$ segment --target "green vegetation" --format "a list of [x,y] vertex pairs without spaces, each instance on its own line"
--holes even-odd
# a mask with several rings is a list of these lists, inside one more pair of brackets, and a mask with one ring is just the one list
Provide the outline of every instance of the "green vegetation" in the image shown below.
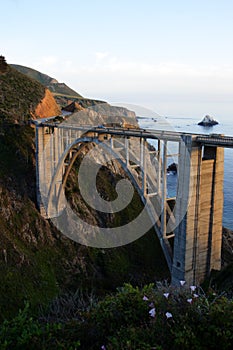
[[62,339],[58,340],[59,334],[62,330],[62,325],[58,323],[44,323],[40,322],[34,317],[30,313],[29,305],[27,302],[23,310],[20,309],[17,315],[12,319],[10,321],[6,320],[0,325],[0,346],[2,350],[13,349],[17,350],[21,349],[25,350],[34,348],[40,350],[46,349],[67,350],[67,349],[72,350],[79,348],[80,342],[76,341],[73,342],[69,340],[67,341]]
[[91,306],[83,304],[83,299],[72,304],[70,298],[59,298],[49,309],[38,316],[32,316],[28,305],[12,319],[3,323],[0,327],[0,341],[1,349],[48,349],[66,349],[95,350],[99,349],[114,350],[138,350],[167,349],[171,350],[190,349],[196,350],[201,349],[232,349],[233,341],[233,300],[222,295],[217,295],[212,291],[205,294],[201,288],[192,287],[193,291],[188,287],[172,288],[166,285],[160,285],[156,287],[152,284],[139,288],[126,283],[114,293],[95,303]]
[[7,64],[4,56],[0,56],[0,71],[1,73],[5,73],[7,70]]
[[0,71],[0,123],[5,122],[11,122],[16,123],[21,122],[25,122],[32,118],[32,114],[38,104],[43,98],[45,94],[45,88],[41,84],[34,80],[27,77],[13,68],[7,65],[4,71]]
[[28,77],[37,81],[43,85],[46,86],[52,82],[53,81],[57,82],[56,81],[56,80],[52,78],[45,74],[38,72],[38,71],[31,68],[15,64],[10,64],[10,66]]
[[[0,240],[1,251],[0,256],[0,278],[2,282],[0,286],[0,314],[2,320],[14,316],[18,309],[23,307],[25,301],[29,302],[33,311],[42,306],[46,306],[53,298],[62,293],[74,291],[80,288],[87,291],[94,291],[96,295],[103,295],[126,282],[142,285],[146,283],[167,277],[168,273],[162,252],[153,230],[148,233],[135,242],[126,246],[112,249],[96,249],[79,245],[59,233],[50,222],[43,219],[36,208],[36,189],[34,147],[34,130],[28,126],[7,124],[0,126],[0,224],[1,231]],[[71,175],[67,189],[77,208],[85,220],[96,220],[103,223],[106,218],[96,213],[92,212],[80,201],[74,175]],[[115,185],[120,177],[115,175],[107,168],[103,168],[98,178],[100,189],[106,197],[112,198],[115,194]],[[107,223],[116,224],[127,222],[141,209],[141,201],[135,193],[133,205],[125,210],[123,214],[112,218],[109,217]]]

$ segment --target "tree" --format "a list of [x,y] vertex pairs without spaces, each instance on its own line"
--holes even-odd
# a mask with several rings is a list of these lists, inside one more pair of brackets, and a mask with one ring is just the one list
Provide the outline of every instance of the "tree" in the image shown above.
[[5,71],[6,73],[7,68],[7,64],[4,56],[0,55],[0,72],[4,73]]

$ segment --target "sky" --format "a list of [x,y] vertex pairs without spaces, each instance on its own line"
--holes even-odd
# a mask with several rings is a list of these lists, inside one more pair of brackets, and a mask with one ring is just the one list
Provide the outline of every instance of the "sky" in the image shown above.
[[84,96],[112,102],[135,104],[149,108],[163,116],[200,117],[209,114],[216,118],[231,118],[233,114],[233,0],[227,0],[111,0],[55,0],[9,0],[1,1],[0,26],[0,53],[6,57],[7,62],[28,66],[47,74],[66,84]]

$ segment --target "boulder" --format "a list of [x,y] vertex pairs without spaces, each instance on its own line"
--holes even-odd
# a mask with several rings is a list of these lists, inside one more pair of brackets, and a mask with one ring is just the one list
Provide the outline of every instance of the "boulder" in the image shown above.
[[177,164],[175,163],[173,163],[169,165],[167,169],[168,174],[169,173],[172,172],[174,174],[178,173],[177,172]]
[[202,119],[203,120],[199,122],[198,125],[205,126],[213,126],[219,124],[217,121],[210,116],[208,115],[207,115]]

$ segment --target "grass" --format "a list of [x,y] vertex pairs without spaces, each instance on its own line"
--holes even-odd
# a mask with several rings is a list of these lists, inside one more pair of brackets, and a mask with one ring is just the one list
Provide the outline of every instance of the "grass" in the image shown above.
[[14,69],[9,66],[8,65],[6,73],[0,73],[0,123],[5,122],[26,122],[32,117],[31,114],[35,109],[39,102],[43,99],[45,92],[45,88],[39,83],[27,77],[21,73]]

